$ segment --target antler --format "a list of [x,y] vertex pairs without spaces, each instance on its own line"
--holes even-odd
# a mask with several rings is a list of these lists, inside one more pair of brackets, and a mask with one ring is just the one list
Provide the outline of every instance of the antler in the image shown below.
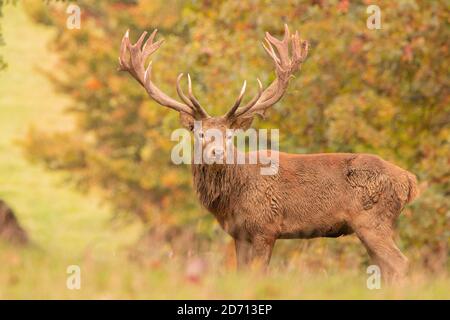
[[[227,118],[236,118],[244,115],[249,116],[256,114],[264,115],[264,112],[271,106],[280,100],[287,88],[289,80],[293,73],[299,68],[301,64],[306,58],[308,51],[308,42],[304,40],[300,40],[298,32],[291,36],[287,25],[285,23],[285,33],[282,40],[278,40],[267,32],[265,39],[267,46],[262,43],[265,50],[273,60],[276,68],[276,78],[269,87],[262,92],[262,87],[261,82],[257,78],[260,88],[258,93],[245,107],[239,108],[243,96],[245,92],[245,83],[238,98],[233,106],[226,115]],[[292,56],[289,55],[289,43],[291,43],[292,49]],[[273,47],[277,49],[277,54]]]
[[180,73],[177,79],[177,92],[180,98],[195,111],[197,111],[203,118],[209,117],[208,113],[203,108],[193,94],[192,90],[192,86],[191,79],[190,75],[188,73],[188,94],[189,98],[185,96],[180,84],[181,80],[184,75],[183,73]]
[[[164,40],[153,42],[157,32],[156,28],[144,43],[147,32],[144,32],[136,43],[132,45],[129,38],[129,31],[126,32],[122,40],[120,51],[119,64],[119,70],[128,72],[144,87],[151,98],[161,105],[168,107],[177,111],[185,113],[196,118],[199,116],[203,118],[208,116],[206,112],[200,105],[192,93],[191,81],[188,74],[189,92],[189,100],[184,94],[180,86],[180,80],[183,74],[180,74],[177,81],[177,91],[184,104],[170,97],[160,90],[151,80],[152,63],[151,61],[145,69],[145,63],[148,57],[156,51],[162,44]],[[129,59],[127,59],[127,52],[129,52]]]

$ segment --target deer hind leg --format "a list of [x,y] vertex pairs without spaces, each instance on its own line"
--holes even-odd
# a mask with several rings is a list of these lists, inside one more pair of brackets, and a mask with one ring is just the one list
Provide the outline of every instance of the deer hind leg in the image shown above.
[[393,232],[390,227],[384,228],[370,228],[360,227],[355,231],[358,237],[366,248],[374,264],[378,265],[381,270],[383,278],[389,283],[396,282],[403,279],[406,274],[408,267],[408,260],[397,247],[393,239]]
[[269,239],[262,237],[255,237],[254,239],[248,240],[235,239],[235,244],[238,270],[241,270],[251,265],[255,265],[255,266],[266,270],[269,264],[275,240]]

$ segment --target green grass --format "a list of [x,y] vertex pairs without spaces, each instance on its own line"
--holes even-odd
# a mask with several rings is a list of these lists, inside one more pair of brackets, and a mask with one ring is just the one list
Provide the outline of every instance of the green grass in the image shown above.
[[[349,272],[311,273],[291,266],[288,271],[276,267],[268,276],[256,273],[238,274],[231,272],[232,267],[217,263],[225,253],[216,253],[206,269],[194,279],[186,275],[186,266],[190,261],[165,258],[158,260],[153,259],[131,260],[127,251],[141,234],[142,228],[136,223],[123,225],[111,223],[111,211],[99,205],[95,198],[84,196],[62,183],[64,175],[48,172],[39,166],[26,162],[16,141],[24,135],[31,124],[48,129],[63,129],[71,126],[71,120],[62,113],[69,100],[55,93],[46,77],[39,72],[39,67],[47,70],[55,68],[56,57],[50,53],[47,44],[52,35],[51,29],[32,24],[20,7],[6,6],[2,23],[7,46],[0,49],[10,67],[0,75],[0,197],[6,200],[15,210],[20,221],[29,233],[36,247],[20,249],[0,243],[0,299],[34,298],[96,298],[100,299],[111,298],[245,298],[285,298],[292,299],[315,298],[355,298],[359,299],[404,298],[449,298],[450,281],[445,277],[434,279],[416,274],[402,286],[385,288],[371,291],[366,288],[363,269],[358,276]],[[69,291],[66,286],[66,267],[73,264],[80,265],[82,274],[81,290]]]
[[[0,48],[1,52],[10,67],[0,74],[0,197],[12,206],[22,224],[29,233],[33,242],[40,248],[44,249],[48,259],[63,259],[76,262],[86,250],[98,250],[105,254],[111,254],[133,242],[139,234],[138,226],[134,225],[113,229],[111,222],[111,213],[107,208],[101,207],[95,199],[84,196],[62,183],[64,177],[60,174],[50,173],[42,168],[26,161],[17,142],[26,132],[30,125],[46,128],[60,130],[71,126],[70,118],[64,116],[63,111],[68,102],[64,97],[55,93],[50,83],[40,70],[50,70],[56,66],[56,57],[48,51],[48,42],[52,35],[49,29],[31,23],[21,8],[9,5],[5,7],[2,25],[7,46]],[[0,285],[0,296],[4,295],[5,288]],[[60,273],[65,274],[65,267]]]

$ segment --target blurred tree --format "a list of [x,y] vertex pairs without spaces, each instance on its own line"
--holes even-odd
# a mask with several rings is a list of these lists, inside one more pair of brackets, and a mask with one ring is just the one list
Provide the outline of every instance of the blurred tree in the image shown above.
[[[4,41],[3,37],[1,24],[1,20],[3,16],[3,11],[2,11],[4,3],[4,1],[2,0],[0,0],[0,46],[4,46]],[[0,71],[6,67],[6,64],[2,56],[0,54]]]
[[[5,42],[3,37],[2,28],[1,22],[2,22],[3,13],[3,9],[6,4],[12,5],[16,5],[17,1],[18,0],[0,0],[0,47],[5,45]],[[6,68],[7,67],[7,63],[5,62],[3,57],[0,54],[0,71]]]
[[170,131],[179,126],[177,114],[160,107],[146,97],[144,91],[124,74],[116,73],[118,50],[124,31],[130,28],[132,40],[136,40],[142,31],[157,28],[167,41],[154,57],[154,77],[164,90],[175,96],[175,82],[177,73],[189,71],[194,79],[196,93],[206,108],[216,114],[223,113],[232,103],[244,79],[250,80],[249,91],[256,90],[256,76],[266,84],[274,77],[273,69],[260,44],[265,31],[281,36],[284,22],[311,43],[310,54],[302,70],[291,83],[287,94],[257,126],[280,128],[281,150],[291,152],[364,152],[375,153],[417,174],[423,190],[421,198],[408,208],[400,220],[403,246],[416,249],[417,259],[439,261],[438,267],[444,266],[449,251],[450,185],[450,156],[449,57],[448,40],[450,36],[449,13],[444,2],[404,0],[400,1],[377,1],[382,13],[382,29],[370,31],[366,26],[368,0],[358,4],[334,0],[244,1],[122,1],[102,2],[84,0],[77,2],[82,9],[82,30],[66,30],[64,8],[59,4],[48,6],[26,5],[26,9],[38,21],[54,25],[58,32],[52,47],[61,55],[60,73],[50,75],[58,88],[73,98],[74,103],[70,110],[78,121],[76,130],[54,134],[31,129],[26,142],[26,149],[31,158],[44,161],[50,169],[66,169],[81,187],[101,189],[106,199],[119,209],[135,213],[145,221],[167,224],[191,225],[202,230],[213,221],[206,214],[199,219],[199,206],[191,189],[189,168],[174,166],[170,160]]

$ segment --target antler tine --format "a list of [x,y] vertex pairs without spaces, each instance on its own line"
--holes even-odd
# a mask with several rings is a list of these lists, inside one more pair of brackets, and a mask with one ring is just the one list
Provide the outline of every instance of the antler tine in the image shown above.
[[308,42],[306,41],[302,41],[300,40],[298,32],[296,32],[292,37],[292,58],[291,69],[293,69],[297,68],[299,64],[303,62],[306,58],[308,51]]
[[[146,53],[147,53],[147,45],[150,44],[150,45],[153,44],[153,41],[158,31],[158,29],[155,29],[150,35],[146,42],[145,41],[143,48],[142,46],[142,51]],[[163,39],[159,40],[162,41],[163,41]]]
[[[237,110],[234,115],[236,117],[241,116],[247,113],[264,115],[264,112],[271,106],[281,99],[287,88],[290,78],[300,65],[306,58],[308,51],[308,45],[307,41],[301,41],[298,32],[291,35],[288,27],[285,23],[284,30],[284,36],[282,40],[279,40],[266,31],[265,40],[262,44],[264,49],[274,62],[276,74],[276,78],[263,92],[261,89],[257,96],[244,107]],[[291,42],[292,54],[288,53]]]
[[[274,37],[268,32],[266,32],[266,38],[265,38],[269,45],[272,44],[276,47],[281,61],[281,65],[285,65],[285,64],[289,63],[289,49],[290,33],[287,24],[285,24],[285,31],[284,36],[282,40],[279,40]],[[273,53],[273,47],[272,49],[271,47],[272,51]]]
[[119,70],[122,71],[127,71],[129,68],[130,67],[128,62],[126,59],[127,47],[128,49],[129,43],[129,31],[128,29],[122,39],[120,48],[119,63]]
[[180,73],[178,77],[177,78],[177,82],[176,86],[177,92],[179,96],[182,100],[184,102],[195,111],[197,111],[204,117],[209,117],[209,116],[206,111],[202,108],[198,109],[197,108],[193,103],[184,93],[181,87],[181,80],[184,75],[183,73]]
[[207,113],[200,104],[193,94],[191,77],[190,76],[189,72],[187,75],[188,79],[188,93],[189,99],[197,110],[199,112],[203,115],[205,116],[209,115]]
[[245,80],[241,89],[240,93],[233,106],[227,113],[224,117],[228,118],[232,117],[240,105],[241,103],[246,90],[246,82]]
[[180,73],[177,78],[177,82],[176,86],[177,92],[179,96],[182,100],[184,102],[192,108],[194,108],[194,106],[192,103],[184,93],[181,87],[181,80],[184,75],[183,73]]
[[267,44],[268,46],[267,48],[263,41],[262,44],[262,45],[265,50],[272,59],[273,59],[277,69],[280,67],[281,61],[280,59],[275,52],[270,42],[265,38],[264,40]]
[[263,92],[263,86],[259,78],[257,78],[258,86],[258,93],[253,97],[251,101],[250,101],[240,110],[239,110],[235,113],[235,117],[239,117],[241,115],[245,113],[249,110],[257,103],[261,96]]
[[157,42],[153,43],[153,40],[156,34],[157,30],[155,30],[150,36],[145,43],[142,49],[143,55],[144,55],[144,59],[151,55],[152,54],[164,43],[164,39],[158,40]]
[[147,31],[144,31],[139,38],[134,46],[138,47],[139,49],[143,47],[142,46],[144,40],[147,35]]

